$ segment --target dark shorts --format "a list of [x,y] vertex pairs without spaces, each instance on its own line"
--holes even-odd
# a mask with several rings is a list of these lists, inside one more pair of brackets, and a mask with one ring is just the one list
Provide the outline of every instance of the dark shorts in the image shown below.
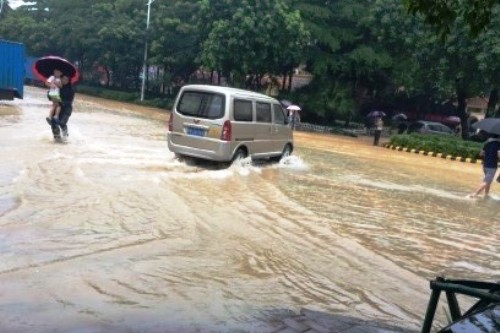
[[489,168],[483,167],[484,177],[484,182],[488,184],[490,184],[493,182],[497,169],[498,168]]

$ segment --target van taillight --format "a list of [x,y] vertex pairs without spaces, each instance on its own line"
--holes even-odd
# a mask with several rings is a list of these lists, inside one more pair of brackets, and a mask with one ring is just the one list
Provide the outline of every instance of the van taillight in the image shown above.
[[168,121],[168,131],[172,132],[173,130],[173,113],[171,113]]
[[226,120],[223,125],[221,137],[221,140],[226,141],[231,141],[232,127],[231,122],[228,120]]

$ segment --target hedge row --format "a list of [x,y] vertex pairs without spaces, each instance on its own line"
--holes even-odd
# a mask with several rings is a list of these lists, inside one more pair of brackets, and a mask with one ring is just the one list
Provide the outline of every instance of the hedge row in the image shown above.
[[470,158],[474,160],[480,158],[479,154],[482,148],[483,144],[481,143],[469,141],[465,141],[459,138],[453,136],[437,135],[428,135],[411,133],[413,134],[405,134],[395,135],[390,138],[390,144],[394,146],[405,147],[409,149],[414,149],[417,151],[422,151],[440,153],[457,157]]
[[140,101],[140,94],[137,92],[127,92],[107,89],[100,87],[87,86],[83,85],[78,85],[77,92],[84,94],[99,97],[107,99],[131,103],[140,105],[153,107],[167,109],[171,109],[173,104],[173,100],[162,98],[147,99],[143,101]]

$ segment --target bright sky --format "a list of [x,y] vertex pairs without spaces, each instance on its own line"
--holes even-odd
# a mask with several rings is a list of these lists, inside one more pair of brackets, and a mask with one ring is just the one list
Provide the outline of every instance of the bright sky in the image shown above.
[[8,1],[11,8],[16,8],[23,4],[23,1],[21,0],[10,0]]

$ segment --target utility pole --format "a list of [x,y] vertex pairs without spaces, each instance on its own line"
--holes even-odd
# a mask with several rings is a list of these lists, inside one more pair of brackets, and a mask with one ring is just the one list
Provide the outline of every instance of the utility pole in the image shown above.
[[144,99],[145,88],[146,82],[147,61],[148,59],[148,33],[150,18],[151,4],[156,0],[148,0],[148,5],[147,3],[148,8],[147,13],[147,20],[145,38],[144,60],[143,63],[142,83],[141,88],[141,95],[140,100],[143,101]]

